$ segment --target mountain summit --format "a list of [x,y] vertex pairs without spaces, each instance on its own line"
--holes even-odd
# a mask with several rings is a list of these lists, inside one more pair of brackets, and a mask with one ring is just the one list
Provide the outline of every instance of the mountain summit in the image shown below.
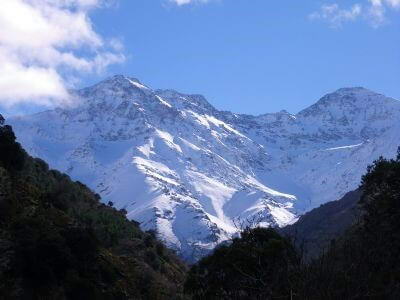
[[100,194],[105,201],[113,201],[117,207],[128,210],[128,217],[139,221],[143,229],[154,229],[163,241],[187,259],[196,259],[237,232],[239,224],[255,221],[265,226],[282,226],[292,223],[303,213],[328,201],[339,199],[347,192],[356,188],[368,164],[381,155],[394,157],[400,138],[400,102],[361,88],[341,89],[325,96],[315,104],[295,115],[284,111],[255,116],[237,114],[217,110],[200,95],[189,95],[170,90],[153,90],[134,78],[118,75],[92,86],[73,92],[80,100],[78,105],[72,108],[59,108],[33,115],[15,118],[9,120],[21,142],[31,155],[43,158],[54,168],[64,171],[74,179],[82,181]]

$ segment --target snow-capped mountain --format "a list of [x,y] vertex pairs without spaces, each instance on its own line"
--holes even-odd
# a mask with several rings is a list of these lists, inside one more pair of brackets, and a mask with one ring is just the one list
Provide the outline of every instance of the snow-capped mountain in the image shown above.
[[73,107],[56,109],[32,115],[9,119],[20,141],[30,154],[45,159],[52,167],[68,173],[72,178],[83,182],[99,193],[105,201],[113,201],[118,208],[126,208],[129,217],[141,222],[144,229],[154,229],[167,245],[175,249],[185,258],[197,258],[237,232],[237,225],[244,220],[256,220],[265,225],[281,226],[294,222],[300,214],[328,201],[337,199],[356,187],[368,164],[381,155],[392,157],[400,143],[400,102],[361,88],[342,89],[326,96],[310,107],[295,115],[285,111],[257,116],[242,115],[219,111],[213,107],[201,95],[185,95],[172,90],[153,90],[133,78],[115,76],[94,86],[73,92],[77,104]]

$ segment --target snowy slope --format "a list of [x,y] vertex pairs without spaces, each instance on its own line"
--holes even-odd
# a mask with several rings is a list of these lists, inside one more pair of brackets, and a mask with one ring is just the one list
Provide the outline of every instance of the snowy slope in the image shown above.
[[45,159],[52,167],[68,173],[72,178],[82,181],[101,194],[104,201],[112,200],[118,208],[126,208],[129,217],[140,221],[144,229],[155,229],[166,244],[188,258],[199,257],[236,232],[239,220],[258,220],[264,225],[281,226],[295,221],[298,215],[328,201],[337,199],[356,187],[368,164],[380,155],[393,156],[400,141],[400,102],[361,88],[342,89],[323,98],[315,104],[296,115],[285,112],[256,116],[240,115],[216,110],[201,95],[186,95],[170,90],[153,90],[133,78],[115,76],[94,86],[73,92],[79,103],[74,108],[62,108],[7,120],[13,126],[20,141],[31,154]]

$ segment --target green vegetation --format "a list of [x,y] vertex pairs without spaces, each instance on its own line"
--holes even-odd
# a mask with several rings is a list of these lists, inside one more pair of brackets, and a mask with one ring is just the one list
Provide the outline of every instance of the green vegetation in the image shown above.
[[359,221],[352,225],[342,237],[332,241],[327,250],[318,257],[311,260],[305,259],[300,247],[294,247],[294,242],[280,236],[271,229],[246,229],[241,238],[235,239],[231,244],[219,247],[212,255],[203,259],[191,269],[185,286],[186,292],[196,299],[394,299],[400,299],[400,149],[397,159],[388,160],[381,158],[369,167],[367,174],[362,178]]
[[124,210],[120,211],[99,202],[100,197],[92,192],[81,183],[71,181],[68,176],[57,171],[50,170],[44,161],[30,157],[15,140],[15,136],[10,126],[0,126],[0,299],[182,299],[182,287],[186,272],[186,268],[173,253],[164,247],[155,237],[154,233],[141,231],[138,223],[126,219]]
[[[354,223],[346,212],[346,223],[341,223],[338,230],[328,231],[329,236],[344,231],[345,224],[353,224],[343,235],[332,242],[325,252],[313,259],[305,259],[300,247],[289,238],[280,235],[272,229],[246,228],[239,237],[217,248],[212,255],[204,258],[192,267],[189,272],[170,250],[166,249],[156,238],[154,233],[141,231],[137,222],[127,220],[124,210],[116,210],[111,202],[106,205],[99,202],[100,198],[81,183],[71,181],[68,176],[50,168],[44,161],[30,157],[17,142],[10,126],[0,126],[0,299],[236,299],[400,299],[400,150],[397,159],[388,160],[381,158],[374,163],[363,178],[357,197],[361,195],[359,203],[360,209],[359,221]],[[342,213],[355,205],[352,197],[348,202],[323,207],[322,213],[333,225]],[[310,224],[321,219],[319,215],[315,214],[301,223],[304,228],[310,228]],[[317,240],[325,229],[325,225],[319,227],[312,237]]]
[[300,259],[291,243],[271,229],[258,228],[248,229],[243,230],[240,238],[234,239],[230,245],[219,246],[211,256],[203,259],[190,270],[185,287],[186,291],[196,299],[269,299],[273,297],[289,295],[296,279]]

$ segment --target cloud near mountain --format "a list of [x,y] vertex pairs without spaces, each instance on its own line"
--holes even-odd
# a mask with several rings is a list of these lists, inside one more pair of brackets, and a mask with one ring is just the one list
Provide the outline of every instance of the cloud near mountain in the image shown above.
[[1,3],[0,16],[0,104],[7,106],[25,102],[41,105],[53,105],[68,100],[67,88],[78,78],[78,73],[93,73],[100,72],[112,64],[121,62],[125,59],[118,44],[115,40],[108,41],[96,32],[93,27],[88,13],[92,10],[101,6],[104,3],[100,0],[6,0]]

